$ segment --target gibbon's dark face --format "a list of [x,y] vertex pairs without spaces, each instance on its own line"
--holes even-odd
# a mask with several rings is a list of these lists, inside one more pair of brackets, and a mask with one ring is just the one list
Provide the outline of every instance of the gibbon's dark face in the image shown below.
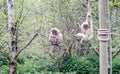
[[52,32],[53,35],[57,35],[58,33],[56,32],[58,31],[53,29]]
[[88,24],[84,24],[83,29],[87,30],[89,28]]

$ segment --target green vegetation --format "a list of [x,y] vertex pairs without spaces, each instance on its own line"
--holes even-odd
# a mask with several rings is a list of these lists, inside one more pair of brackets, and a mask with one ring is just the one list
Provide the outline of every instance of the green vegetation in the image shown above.
[[[19,62],[21,64],[18,64],[18,71],[17,69],[18,74],[94,74],[92,73],[97,74],[99,74],[99,59],[94,53],[90,53],[90,54],[84,57],[79,57],[75,54],[70,57],[69,55],[66,59],[65,58],[62,62],[60,59],[56,61],[58,62],[51,64],[47,62],[46,61],[44,65],[43,65],[39,62],[38,64],[38,61],[42,61],[40,60],[42,59],[36,60],[33,61],[33,59],[27,58],[23,57],[25,56],[19,56],[23,58],[21,59],[20,57]],[[120,65],[119,60],[120,62],[120,56],[116,56],[118,57],[114,58],[113,65],[113,74],[119,74],[120,72]],[[8,64],[6,64],[4,60],[0,61],[5,63],[0,63],[2,64],[0,68],[0,73],[5,74],[9,73],[8,72]],[[2,59],[1,57],[0,59]]]
[[[87,43],[79,45],[79,41],[78,44],[75,40],[70,46],[70,43],[74,40],[73,35],[74,35],[79,32],[80,32],[79,28],[77,24],[78,23],[80,24],[85,21],[86,17],[87,9],[86,7],[87,5],[85,0],[14,0],[14,3],[15,17],[13,21],[17,24],[18,36],[18,49],[23,48],[25,44],[27,44],[34,34],[38,33],[38,35],[26,49],[21,52],[17,59],[17,74],[99,74],[99,57],[100,56],[96,55],[95,50],[99,52],[99,42],[97,38],[97,31],[99,27],[98,20],[99,22],[98,9],[98,2],[97,0],[93,0],[91,1],[92,13],[94,32],[94,38]],[[6,0],[0,0],[0,74],[8,74],[10,59],[9,61],[10,53],[8,43],[11,38],[8,32],[7,23],[7,5]],[[117,0],[114,1],[110,1],[110,5],[111,25],[113,34],[117,34],[116,35],[112,35],[112,41],[113,53],[119,52],[120,46],[120,4]],[[59,53],[55,54],[52,52],[53,48],[48,39],[50,31],[50,29],[54,26],[58,27],[63,35],[64,40],[62,44],[60,45],[60,49]],[[113,59],[113,74],[120,74],[120,54],[116,54],[118,55]],[[79,49],[81,51],[76,51]]]

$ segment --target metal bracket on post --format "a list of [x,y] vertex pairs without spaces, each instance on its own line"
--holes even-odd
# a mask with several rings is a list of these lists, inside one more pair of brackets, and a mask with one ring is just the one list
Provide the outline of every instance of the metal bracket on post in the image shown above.
[[[98,29],[98,36],[97,34],[98,40],[103,41],[109,41],[109,30],[107,29]],[[101,38],[101,36],[106,36],[108,38]]]

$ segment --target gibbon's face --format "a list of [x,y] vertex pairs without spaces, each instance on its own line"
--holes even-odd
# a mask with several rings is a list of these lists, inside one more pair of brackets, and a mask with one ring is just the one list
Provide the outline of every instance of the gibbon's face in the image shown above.
[[87,22],[85,23],[83,23],[83,29],[86,30],[90,27],[89,26]]
[[53,35],[57,35],[58,34],[57,30],[53,29],[52,32]]

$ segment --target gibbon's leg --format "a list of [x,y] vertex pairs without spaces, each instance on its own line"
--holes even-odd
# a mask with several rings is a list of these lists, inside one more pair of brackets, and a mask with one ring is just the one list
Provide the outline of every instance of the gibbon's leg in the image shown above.
[[77,33],[79,34],[75,34],[74,37],[76,37],[76,40],[80,40],[81,43],[87,41],[87,39],[86,35],[82,33]]

